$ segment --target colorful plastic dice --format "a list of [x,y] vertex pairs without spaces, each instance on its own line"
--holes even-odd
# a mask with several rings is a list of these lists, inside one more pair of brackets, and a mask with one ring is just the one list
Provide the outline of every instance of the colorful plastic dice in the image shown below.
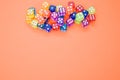
[[33,7],[31,7],[27,9],[26,18],[26,22],[32,26],[34,28],[39,28],[43,30],[47,30],[45,31],[50,32],[52,30],[60,30],[64,32],[68,30],[66,29],[74,23],[79,24],[81,23],[83,27],[85,27],[91,22],[96,20],[95,12],[96,12],[95,8],[92,6],[87,9],[87,10],[80,4],[75,7],[75,3],[73,1],[69,1],[67,7],[63,7],[62,5],[50,5],[49,3],[45,2],[42,4],[41,9],[37,12],[39,13],[36,13],[36,9]]
[[80,12],[76,14],[75,24],[76,22],[76,24],[80,24],[80,23],[84,18],[84,16],[82,12]]

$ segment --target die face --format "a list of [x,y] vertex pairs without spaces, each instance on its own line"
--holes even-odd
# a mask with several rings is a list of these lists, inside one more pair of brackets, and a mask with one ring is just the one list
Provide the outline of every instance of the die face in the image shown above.
[[93,14],[89,14],[87,19],[90,21],[95,21],[96,19],[95,15]]
[[43,18],[44,17],[49,18],[50,16],[50,11],[48,10],[44,10]]
[[26,16],[26,21],[29,25],[30,24],[32,20],[33,19],[29,18],[29,16]]
[[59,8],[64,7],[61,5],[57,5],[56,8],[56,12],[59,12]]
[[66,11],[67,14],[69,15],[73,13],[74,11],[73,7],[71,6],[67,6]]
[[70,19],[71,17],[74,21],[76,17],[76,12],[74,12],[70,15]]
[[38,14],[37,14],[36,18],[40,24],[44,24],[44,23],[46,20],[44,17]]
[[42,9],[48,10],[50,5],[49,4],[48,2],[44,2],[42,5]]
[[60,30],[64,32],[68,31],[67,30],[67,24],[63,24],[65,25],[60,26]]
[[27,12],[27,16],[32,19],[35,17],[36,12],[35,8],[32,7],[28,9]]
[[68,6],[73,6],[71,7],[75,8],[75,3],[73,1],[69,1],[68,4]]
[[31,25],[33,28],[37,28],[38,21],[34,19],[34,20],[31,21]]
[[49,21],[47,23],[51,25],[56,23],[56,20],[55,20],[51,18],[47,20]]
[[82,22],[82,26],[85,27],[89,24],[89,21],[86,19],[85,18]]
[[58,18],[58,13],[57,12],[53,12],[52,14],[51,12],[51,18],[55,20]]
[[86,18],[88,14],[88,11],[87,10],[83,10],[82,12],[84,16],[84,18]]
[[64,19],[62,18],[58,18],[57,21],[58,25],[61,26],[64,24]]
[[66,9],[64,7],[60,7],[59,10],[58,15],[61,16],[65,16],[66,13]]
[[37,27],[41,29],[45,29],[45,28],[44,24],[39,24],[38,22]]
[[52,5],[50,5],[49,9],[51,12],[55,12],[56,10],[56,6]]
[[72,18],[69,18],[66,22],[67,26],[71,26],[74,22]]
[[80,24],[80,23],[84,18],[84,14],[83,16],[82,12],[78,13],[76,15],[75,23]]
[[95,14],[96,11],[94,7],[92,6],[89,8],[88,9],[89,14]]
[[58,30],[59,29],[59,25],[56,23],[54,24],[52,24],[52,29],[54,30]]
[[45,26],[45,30],[48,32],[50,32],[52,28],[52,26],[48,24],[43,25]]
[[84,8],[83,6],[79,4],[76,8],[76,12],[81,12],[85,9]]
[[40,14],[38,15],[48,18],[50,17],[50,11],[48,10],[40,9],[38,13]]

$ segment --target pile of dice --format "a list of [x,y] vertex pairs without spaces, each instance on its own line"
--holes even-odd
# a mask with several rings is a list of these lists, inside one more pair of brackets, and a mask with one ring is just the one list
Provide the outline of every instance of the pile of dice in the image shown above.
[[87,9],[88,10],[84,9],[84,7],[83,6],[79,4],[80,5],[75,6],[75,3],[71,1],[70,2],[69,0],[68,5],[67,7],[63,7],[62,5],[54,6],[56,5],[50,5],[49,3],[45,2],[42,4],[40,11],[39,9],[37,13],[36,9],[33,7],[32,7],[27,10],[26,17],[26,22],[32,26],[34,28],[40,28],[47,31],[48,32],[50,32],[52,30],[57,30],[66,31],[68,27],[72,25],[74,23],[79,24],[81,23],[83,27],[86,27],[91,21],[95,21],[96,17],[95,19],[95,8],[92,6]]

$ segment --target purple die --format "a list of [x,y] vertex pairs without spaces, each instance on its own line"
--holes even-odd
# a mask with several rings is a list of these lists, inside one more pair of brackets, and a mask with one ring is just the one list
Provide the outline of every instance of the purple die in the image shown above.
[[66,13],[66,9],[64,7],[60,7],[59,10],[58,14],[60,15],[58,16],[65,16]]
[[68,18],[66,22],[67,26],[71,26],[74,22],[75,21],[71,18],[69,18],[69,20]]
[[52,14],[51,12],[51,18],[55,20],[58,18],[58,13],[57,12],[53,12]]
[[82,26],[85,27],[89,24],[89,21],[86,19],[85,18],[82,22]]
[[60,27],[61,26],[64,24],[64,19],[60,17],[57,19],[57,22]]

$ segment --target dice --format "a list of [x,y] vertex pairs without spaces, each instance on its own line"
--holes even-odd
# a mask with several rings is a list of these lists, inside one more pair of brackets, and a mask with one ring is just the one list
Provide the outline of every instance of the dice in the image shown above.
[[29,25],[31,23],[32,19],[28,16],[26,16],[26,21]]
[[83,10],[82,12],[84,16],[84,18],[86,18],[88,14],[88,11],[87,10]]
[[80,23],[84,18],[84,16],[82,12],[80,12],[76,14],[75,22],[76,24],[80,24]]
[[71,18],[69,18],[66,22],[67,26],[71,26],[74,22],[75,21]]
[[74,10],[75,6],[75,3],[73,1],[69,1],[68,4],[68,6],[71,6]]
[[73,13],[74,11],[73,7],[71,6],[67,6],[66,11],[67,14],[69,15]]
[[60,30],[64,32],[68,31],[67,30],[67,24],[63,24],[65,25],[60,26]]
[[55,12],[56,10],[56,6],[54,5],[50,5],[49,9],[51,12]]
[[59,12],[59,8],[64,7],[61,5],[57,5],[56,8],[56,12]]
[[61,17],[65,16],[66,12],[66,9],[64,7],[60,7],[59,10],[58,15]]
[[49,4],[48,2],[44,2],[43,4],[42,2],[42,9],[47,10],[48,10],[50,5]]
[[48,32],[50,32],[52,28],[53,27],[49,24],[44,24],[44,29]]
[[48,10],[40,9],[38,13],[40,13],[38,14],[44,17],[49,18],[50,16],[50,11]]
[[95,14],[96,11],[94,7],[92,6],[89,8],[88,9],[89,14]]
[[58,13],[56,12],[52,12],[51,14],[51,18],[55,20],[57,20],[58,16]]
[[86,19],[85,18],[82,22],[82,26],[85,27],[89,24],[89,21]]
[[57,19],[57,22],[60,27],[61,26],[64,24],[64,19],[60,17]]
[[36,18],[40,24],[44,24],[46,20],[47,19],[42,16],[38,14],[37,13]]
[[31,25],[33,28],[37,28],[38,20],[34,19],[31,21]]
[[38,22],[37,27],[43,30],[45,29],[45,28],[44,24],[39,24]]
[[94,14],[90,14],[87,16],[87,20],[90,21],[95,21],[96,19],[96,18]]
[[26,15],[27,13],[27,17],[28,17],[32,19],[35,17],[36,13],[36,11],[34,7],[30,7],[27,11]]
[[85,9],[84,8],[83,6],[79,4],[76,8],[76,12],[81,12]]
[[52,29],[54,30],[58,30],[59,29],[59,25],[56,23],[54,24],[52,24]]
[[76,12],[74,12],[70,15],[70,19],[71,17],[74,21],[76,17]]

